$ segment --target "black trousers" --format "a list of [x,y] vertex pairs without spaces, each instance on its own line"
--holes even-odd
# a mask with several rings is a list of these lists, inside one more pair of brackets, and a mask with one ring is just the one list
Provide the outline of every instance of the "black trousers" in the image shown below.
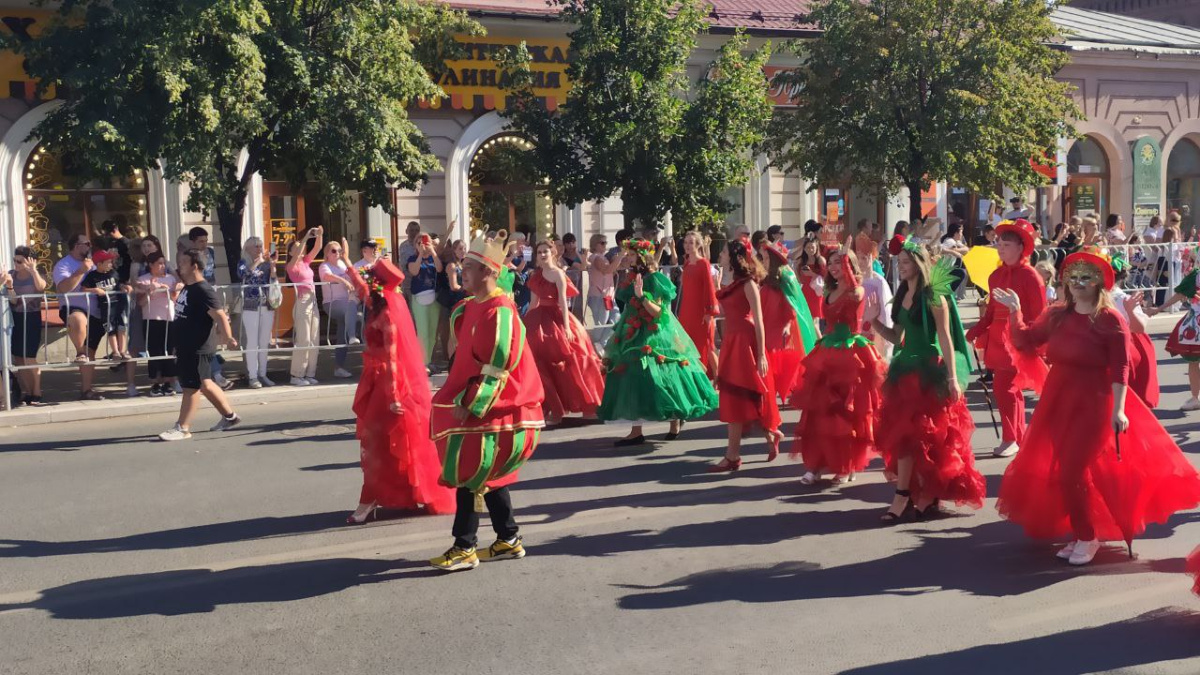
[[[455,546],[465,549],[475,548],[477,544],[477,533],[480,520],[479,515],[475,510],[475,494],[467,488],[458,488],[456,495],[456,513],[452,533],[455,538]],[[514,518],[509,489],[504,487],[485,493],[484,499],[491,520],[492,526],[498,538],[506,540],[516,536],[519,530]]]
[[[147,320],[145,342],[148,353],[151,357],[161,357],[169,355],[173,350],[173,337],[170,322],[163,320]],[[170,378],[175,376],[175,359],[163,359],[161,360],[149,360],[148,365],[149,378],[154,379],[161,377]]]

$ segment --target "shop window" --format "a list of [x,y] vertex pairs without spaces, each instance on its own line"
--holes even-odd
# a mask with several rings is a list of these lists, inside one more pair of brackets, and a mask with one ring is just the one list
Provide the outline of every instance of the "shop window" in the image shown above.
[[1175,146],[1168,158],[1167,167],[1167,211],[1179,211],[1182,218],[1182,232],[1189,241],[1196,232],[1196,215],[1200,207],[1200,147],[1190,139],[1183,139]]
[[470,229],[475,230],[489,230],[506,229],[510,232],[523,232],[531,242],[543,240],[556,232],[554,204],[545,188],[545,181],[540,181],[531,171],[523,154],[534,146],[528,141],[516,135],[501,135],[486,141],[472,159],[469,172]]
[[722,196],[728,202],[733,205],[733,209],[726,214],[725,219],[726,230],[731,230],[735,227],[741,225],[750,225],[746,223],[745,208],[745,187],[741,185],[728,188]]
[[86,181],[80,177],[70,156],[39,146],[32,153],[25,167],[24,181],[27,212],[27,240],[42,268],[47,271],[66,254],[68,241],[77,234],[85,234],[92,238],[97,236],[104,221],[113,220],[127,238],[136,238],[151,233],[148,218],[146,178],[142,172],[103,180]]
[[1097,141],[1090,137],[1084,137],[1073,144],[1067,154],[1068,181],[1065,217],[1069,218],[1074,215],[1095,217],[1102,220],[1108,212],[1109,164],[1106,153]]

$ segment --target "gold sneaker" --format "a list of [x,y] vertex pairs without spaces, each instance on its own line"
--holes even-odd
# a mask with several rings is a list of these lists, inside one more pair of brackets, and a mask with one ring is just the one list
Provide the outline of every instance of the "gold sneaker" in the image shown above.
[[479,564],[479,559],[474,548],[464,549],[457,547],[451,547],[442,555],[429,561],[433,568],[449,572],[476,568]]
[[515,539],[514,543],[510,544],[502,539],[498,539],[490,546],[486,550],[480,551],[478,557],[483,560],[516,559],[524,558],[526,552],[523,546],[522,538],[518,535]]

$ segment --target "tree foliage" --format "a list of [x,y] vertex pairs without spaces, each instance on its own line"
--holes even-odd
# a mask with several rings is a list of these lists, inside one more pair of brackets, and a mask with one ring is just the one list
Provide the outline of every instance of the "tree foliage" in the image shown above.
[[1030,160],[1056,147],[1057,138],[1074,136],[1071,120],[1082,116],[1070,97],[1070,86],[1052,79],[1069,57],[1052,45],[1062,37],[1050,17],[1057,3],[1030,0],[818,0],[809,17],[825,31],[820,39],[790,46],[806,65],[780,80],[801,87],[796,110],[775,117],[769,143],[774,162],[817,182],[839,182],[848,178],[860,186],[879,186],[894,194],[902,185],[910,189],[912,218],[920,217],[920,192],[934,181],[945,181],[990,195],[1000,183],[1019,189],[1043,182],[1030,165]]
[[161,166],[166,178],[190,184],[189,209],[216,211],[231,268],[240,252],[242,215],[254,173],[280,173],[296,184],[313,180],[331,205],[343,203],[346,191],[359,191],[370,204],[389,206],[389,186],[416,187],[438,164],[417,127],[408,118],[407,107],[416,97],[432,98],[442,93],[429,77],[455,49],[451,34],[483,32],[476,23],[442,5],[405,0],[81,0],[63,3],[54,22],[38,38],[15,46],[26,59],[26,69],[43,87],[56,86],[64,101],[32,133],[57,149],[74,154],[85,172],[101,177]]
[[506,112],[514,129],[536,143],[528,155],[540,176],[551,178],[548,187],[555,201],[569,204],[620,196],[626,225],[658,226],[670,211],[684,225],[714,220],[734,206],[721,197],[730,186],[743,183],[753,166],[751,148],[761,141],[772,110],[762,69],[770,52],[768,46],[747,54],[747,40],[739,34],[727,42],[705,76],[693,89],[686,68],[704,24],[705,7],[697,3],[665,0],[552,0],[561,10],[561,19],[578,27],[570,33],[571,64],[566,71],[572,87],[566,104],[553,113],[547,112],[534,95],[527,53],[520,49],[503,64],[512,74],[514,104]]

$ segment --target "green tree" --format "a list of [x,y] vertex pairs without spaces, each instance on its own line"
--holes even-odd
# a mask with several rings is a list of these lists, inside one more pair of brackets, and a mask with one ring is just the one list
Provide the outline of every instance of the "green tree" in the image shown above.
[[441,95],[429,72],[440,72],[444,56],[455,52],[452,33],[480,34],[480,26],[442,5],[406,0],[81,0],[63,3],[54,21],[39,37],[13,46],[26,58],[26,70],[44,89],[55,85],[63,101],[32,134],[77,158],[84,173],[100,177],[160,166],[168,179],[190,184],[189,209],[215,212],[231,270],[238,260],[247,192],[255,172],[282,174],[295,184],[316,181],[329,205],[343,204],[346,191],[359,191],[371,205],[389,206],[388,187],[415,188],[438,164],[419,129],[408,119],[407,106],[415,99]]
[[946,181],[991,195],[999,182],[1018,189],[1043,183],[1029,163],[1056,146],[1057,138],[1074,136],[1072,121],[1082,115],[1070,98],[1070,86],[1052,78],[1070,57],[1052,45],[1062,37],[1050,17],[1057,3],[1035,0],[819,0],[809,17],[825,31],[820,39],[791,45],[806,64],[780,80],[801,87],[796,109],[774,118],[769,145],[774,163],[818,182],[849,180],[860,186],[880,187],[892,194],[907,186],[911,198],[910,218],[920,219],[920,193],[934,181]]
[[521,48],[503,64],[512,74],[514,104],[506,112],[514,129],[536,144],[527,156],[539,175],[550,178],[548,188],[554,201],[571,205],[615,196],[621,197],[626,228],[658,226],[670,211],[685,225],[714,220],[734,206],[721,196],[730,186],[743,183],[753,166],[752,147],[761,140],[772,110],[762,69],[770,53],[769,45],[747,54],[747,40],[740,34],[731,38],[693,91],[687,75],[687,63],[705,26],[706,7],[695,2],[676,3],[669,0],[552,0],[561,10],[561,19],[578,27],[570,33],[572,60],[567,72],[571,87],[567,103],[553,113],[547,112],[533,94],[528,55]]

